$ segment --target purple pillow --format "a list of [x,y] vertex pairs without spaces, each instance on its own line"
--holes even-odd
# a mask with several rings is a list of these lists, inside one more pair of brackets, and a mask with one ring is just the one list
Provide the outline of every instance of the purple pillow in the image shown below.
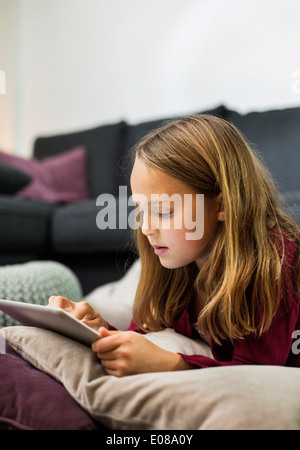
[[34,159],[26,159],[0,152],[0,162],[10,165],[26,173],[32,177],[32,181],[15,195],[18,197],[36,199],[58,203],[66,203],[82,201],[90,197],[88,186],[87,173],[87,159],[86,150],[82,145],[76,148],[55,156],[49,157],[41,161]]
[[74,400],[60,383],[48,375],[36,369],[18,355],[6,341],[6,354],[0,354],[0,430],[96,430],[105,429],[101,425],[96,423]]

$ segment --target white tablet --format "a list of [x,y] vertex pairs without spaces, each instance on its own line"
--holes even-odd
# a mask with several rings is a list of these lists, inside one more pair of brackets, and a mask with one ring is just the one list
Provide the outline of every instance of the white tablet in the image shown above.
[[0,299],[0,310],[12,317],[24,325],[42,328],[57,332],[87,345],[91,345],[93,342],[101,337],[98,332],[76,318],[66,311],[60,308],[26,303]]

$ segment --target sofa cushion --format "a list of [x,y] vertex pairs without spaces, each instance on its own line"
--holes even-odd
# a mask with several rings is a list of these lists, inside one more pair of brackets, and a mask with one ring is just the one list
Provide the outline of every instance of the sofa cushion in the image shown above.
[[[78,253],[92,253],[114,251],[122,248],[123,250],[128,249],[130,243],[131,229],[121,229],[119,228],[113,229],[109,227],[105,229],[99,229],[96,222],[97,216],[102,208],[96,205],[96,200],[91,200],[74,205],[68,205],[55,209],[52,218],[52,232],[53,246],[56,251],[67,254]],[[127,214],[121,212],[123,220],[127,223]],[[113,206],[110,210],[112,215],[116,212]],[[117,216],[117,223],[118,225],[119,216]]]
[[24,172],[13,167],[8,164],[0,163],[0,193],[3,194],[12,195],[19,191],[27,185],[28,185],[31,180],[31,176],[30,176]]
[[43,161],[39,161],[35,159],[27,159],[12,155],[0,153],[0,161],[4,162],[23,171],[32,177],[32,181],[15,195],[20,198],[38,199],[49,202],[60,203],[65,203],[82,201],[89,198],[87,175],[86,151],[84,147],[78,147],[58,155],[47,158]]
[[37,256],[45,251],[48,247],[50,242],[50,238],[49,234],[50,230],[50,219],[54,206],[43,202],[32,200],[26,200],[8,196],[0,195],[0,244],[1,252],[17,253],[19,254],[26,253]]
[[253,112],[243,115],[233,111],[228,111],[227,118],[241,131],[248,141],[251,144],[260,152],[265,163],[277,182],[280,189],[283,193],[300,190],[300,179],[299,175],[300,159],[300,108],[288,108],[290,109],[275,110],[260,112]]
[[24,360],[6,343],[6,352],[0,355],[0,377],[1,381],[0,388],[0,430],[96,430],[98,428],[95,422],[74,400],[68,393],[61,384],[56,381],[50,376],[38,370]]
[[[11,327],[0,331],[12,347],[33,365],[61,382],[72,397],[97,421],[110,428],[121,430],[201,430],[206,429],[255,430],[300,429],[300,389],[299,368],[271,366],[238,366],[155,373],[139,374],[120,378],[106,375],[96,356],[88,347],[52,332],[35,328]],[[197,352],[207,352],[207,345],[199,341]],[[173,345],[172,351],[182,351],[185,344],[177,341],[177,347]],[[150,334],[162,337],[163,332]]]
[[110,193],[116,195],[118,191],[118,162],[121,156],[123,147],[122,147],[125,125],[124,121],[117,124],[105,125],[92,129],[76,132],[46,137],[40,137],[35,141],[34,148],[34,155],[37,159],[41,159],[58,154],[75,146],[82,145],[86,148],[88,159],[88,170],[89,186],[92,197],[96,197],[102,193]]

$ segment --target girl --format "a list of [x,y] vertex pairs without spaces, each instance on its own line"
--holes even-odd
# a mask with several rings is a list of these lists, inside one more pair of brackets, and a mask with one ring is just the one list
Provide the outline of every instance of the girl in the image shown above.
[[[138,201],[143,224],[135,233],[141,262],[141,274],[133,307],[133,320],[128,331],[117,331],[85,302],[75,303],[61,297],[50,297],[50,305],[68,308],[75,316],[98,329],[102,337],[91,346],[100,359],[106,373],[118,376],[155,371],[166,371],[243,364],[258,364],[292,366],[300,366],[300,356],[292,352],[292,332],[300,328],[299,305],[300,277],[300,232],[296,224],[284,212],[279,203],[279,196],[268,173],[239,132],[228,122],[209,115],[193,115],[169,123],[145,137],[135,148],[131,184],[133,195],[145,201]],[[201,336],[210,343],[213,358],[200,355],[184,355],[163,350],[144,338],[143,333],[161,330],[170,326],[178,332],[191,338]],[[204,220],[204,231],[201,239],[188,239],[185,224],[178,228],[178,212],[172,203],[152,205],[153,194],[181,195],[184,213],[191,213],[194,221]],[[197,194],[204,194],[204,217],[198,217],[196,205]],[[186,202],[186,194],[190,194],[191,202]],[[169,226],[163,226],[167,218]]]

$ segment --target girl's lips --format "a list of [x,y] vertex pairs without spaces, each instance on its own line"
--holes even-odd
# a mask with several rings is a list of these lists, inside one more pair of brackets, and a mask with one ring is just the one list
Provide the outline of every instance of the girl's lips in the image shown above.
[[159,245],[155,245],[153,246],[155,254],[157,255],[161,255],[165,253],[168,249],[168,247],[158,246]]

